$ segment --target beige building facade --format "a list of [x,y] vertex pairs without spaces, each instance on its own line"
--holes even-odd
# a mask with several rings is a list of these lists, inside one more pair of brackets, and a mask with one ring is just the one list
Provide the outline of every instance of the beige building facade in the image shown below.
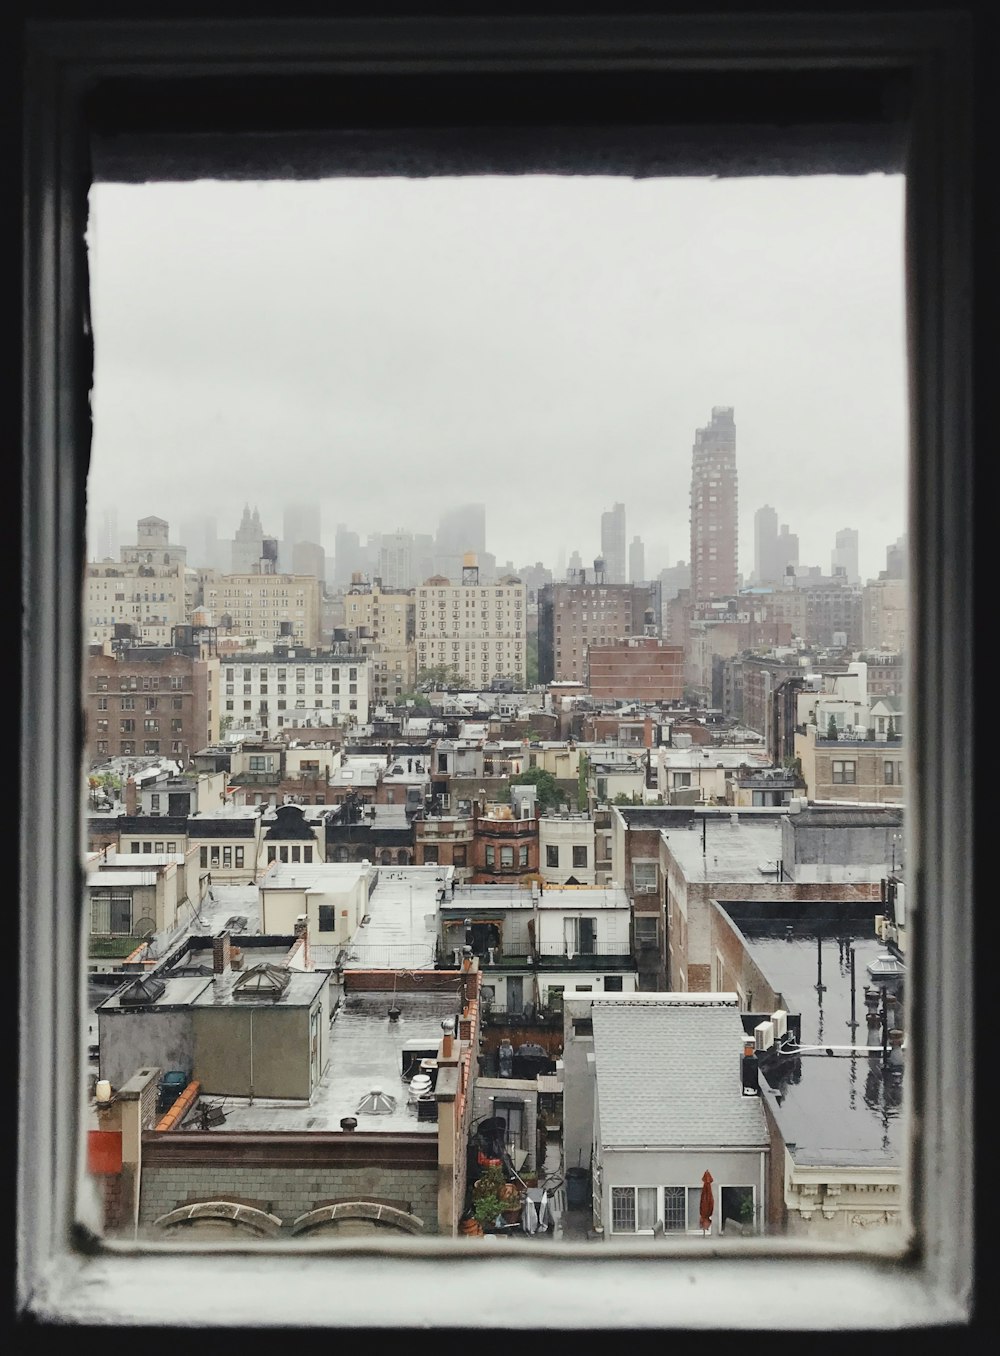
[[223,631],[234,631],[245,637],[317,648],[321,642],[321,616],[322,584],[313,576],[281,574],[229,574],[205,583],[204,603],[211,613],[213,623]]
[[433,578],[416,590],[416,610],[415,614],[417,671],[438,667],[455,668],[471,688],[486,687],[497,677],[511,678],[520,687],[526,683],[526,633],[527,589],[520,581],[482,585],[478,581],[478,572],[465,571],[476,575],[476,579],[456,586],[442,577]]

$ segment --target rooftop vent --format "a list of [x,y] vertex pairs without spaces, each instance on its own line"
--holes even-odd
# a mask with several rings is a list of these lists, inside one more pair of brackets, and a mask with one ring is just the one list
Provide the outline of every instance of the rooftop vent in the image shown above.
[[386,1115],[391,1114],[395,1111],[396,1103],[396,1098],[388,1094],[384,1094],[380,1088],[374,1088],[364,1097],[356,1109],[356,1114]]

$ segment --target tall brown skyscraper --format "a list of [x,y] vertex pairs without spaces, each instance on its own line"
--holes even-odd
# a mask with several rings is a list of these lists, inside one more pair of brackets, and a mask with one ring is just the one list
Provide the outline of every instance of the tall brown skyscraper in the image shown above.
[[693,449],[690,518],[691,526],[691,599],[693,603],[734,595],[738,587],[738,494],[735,446],[735,426],[732,407],[713,407],[709,426],[696,430]]

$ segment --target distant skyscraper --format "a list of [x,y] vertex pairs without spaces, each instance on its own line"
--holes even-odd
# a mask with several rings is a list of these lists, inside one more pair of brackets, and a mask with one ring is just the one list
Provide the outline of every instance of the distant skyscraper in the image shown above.
[[848,584],[856,584],[860,582],[859,563],[859,534],[856,529],[844,528],[836,532],[834,549],[831,556],[831,575],[837,575],[841,568],[846,575]]
[[364,573],[362,562],[363,556],[358,533],[350,530],[343,524],[339,524],[336,529],[335,542],[335,559],[334,580],[337,587],[347,587],[351,584],[352,574],[356,572]]
[[120,546],[120,541],[117,518],[117,509],[113,507],[103,511],[97,541],[87,554],[100,559],[117,559]]
[[782,524],[777,538],[776,551],[777,570],[778,578],[775,582],[780,582],[785,576],[789,566],[799,567],[799,540],[798,535],[790,532],[787,524]]
[[581,556],[579,551],[574,550],[571,554],[568,561],[566,571],[566,578],[571,582],[577,578],[583,566]]
[[895,543],[888,546],[886,550],[886,577],[893,579],[902,579],[906,577],[907,537],[904,533]]
[[301,542],[320,543],[322,539],[321,532],[321,516],[319,504],[292,503],[285,506],[283,516],[283,540],[290,545]]
[[629,546],[629,582],[634,584],[644,582],[645,578],[645,550],[643,540],[636,534]]
[[259,513],[256,506],[251,514],[249,505],[245,505],[243,516],[232,543],[231,574],[250,574],[258,571],[263,549],[264,536]]
[[228,569],[230,563],[229,559],[220,562],[217,523],[214,517],[196,516],[183,520],[180,525],[179,536],[187,551],[187,560],[195,567],[215,569],[220,568]]
[[696,430],[692,459],[691,504],[690,510],[691,540],[692,602],[734,595],[738,590],[738,483],[736,465],[735,426],[732,407],[713,407],[709,426]]
[[480,562],[486,554],[486,505],[481,503],[470,503],[446,510],[441,516],[435,543],[435,571],[455,583],[461,582],[462,559],[466,553],[472,552]]
[[775,584],[781,572],[777,559],[778,519],[776,511],[771,505],[764,505],[754,514],[754,563],[753,580],[759,584]]
[[611,510],[604,512],[601,519],[601,554],[605,563],[605,578],[608,583],[618,584],[627,582],[626,575],[626,528],[624,503],[616,503]]
[[400,529],[393,533],[382,535],[379,553],[379,564],[377,575],[381,580],[381,588],[387,592],[400,592],[415,587],[424,580],[417,579],[414,564],[414,540],[413,535]]

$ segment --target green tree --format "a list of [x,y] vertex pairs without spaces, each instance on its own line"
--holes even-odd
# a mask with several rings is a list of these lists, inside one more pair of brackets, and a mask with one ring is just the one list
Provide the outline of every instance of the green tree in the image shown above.
[[557,808],[567,799],[553,775],[544,769],[536,767],[527,769],[517,776],[511,779],[510,785],[532,785],[536,786],[539,809]]
[[838,730],[835,718],[831,713],[829,719],[827,733],[827,738],[831,740],[838,740]]
[[464,679],[462,673],[453,665],[436,665],[428,667],[421,668],[416,675],[416,689],[459,687],[463,685]]
[[588,785],[589,759],[586,754],[581,753],[578,760],[578,787],[577,792],[578,810],[585,811],[588,807]]
[[538,653],[538,642],[537,635],[529,635],[526,640],[526,682],[529,688],[539,683]]

